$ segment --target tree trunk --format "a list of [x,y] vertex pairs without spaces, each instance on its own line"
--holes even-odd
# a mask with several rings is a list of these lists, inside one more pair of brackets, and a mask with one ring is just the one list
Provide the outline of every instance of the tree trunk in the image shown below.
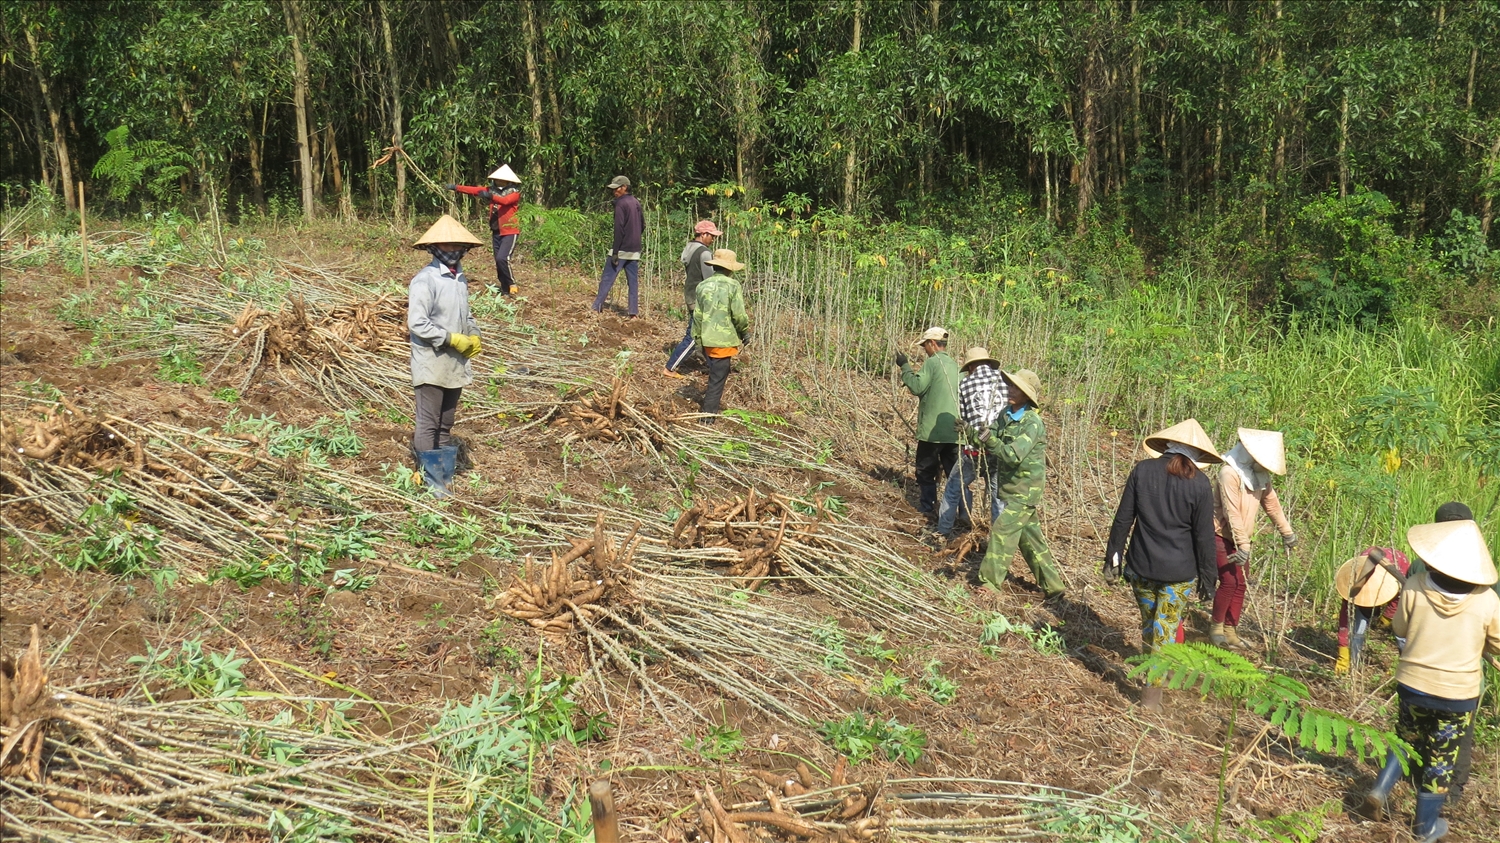
[[333,122],[330,120],[326,127],[325,146],[329,153],[330,161],[330,169],[334,190],[338,196],[340,217],[346,220],[353,219],[352,197],[349,183],[344,176]]
[[1465,109],[1471,111],[1473,107],[1476,67],[1477,68],[1478,49],[1477,45],[1472,48],[1471,53],[1467,83],[1465,102]]
[[1339,133],[1337,148],[1337,155],[1339,186],[1339,193],[1341,198],[1347,197],[1349,190],[1350,173],[1348,164],[1347,145],[1349,130],[1349,89],[1345,87],[1343,92],[1340,116]]
[[316,216],[307,102],[309,70],[303,46],[302,0],[283,0],[283,8],[287,29],[292,41],[294,68],[294,105],[301,180],[301,193],[304,218],[311,220]]
[[43,107],[39,92],[33,92],[32,96],[28,97],[31,102],[35,135],[37,146],[40,182],[45,185],[51,186],[53,182],[53,174],[51,168],[51,157],[48,150],[47,129],[46,119],[43,115]]
[[1080,236],[1086,233],[1088,214],[1094,202],[1094,196],[1098,155],[1097,132],[1097,105],[1094,87],[1098,71],[1100,46],[1096,35],[1090,37],[1082,80],[1082,114],[1081,139],[1084,153],[1078,169],[1078,186],[1075,234]]
[[30,54],[32,71],[48,114],[58,166],[58,176],[62,185],[66,209],[71,211],[77,208],[70,155],[65,131],[63,126],[60,105],[56,100],[50,81],[41,66],[40,50],[36,35],[31,27],[22,23]]
[[247,134],[249,138],[249,152],[252,186],[252,199],[257,208],[264,214],[267,210],[264,187],[264,141],[270,101],[268,97],[264,104],[259,132],[256,131],[253,112],[247,109]]
[[[855,149],[855,139],[852,133],[846,138],[847,152],[844,170],[844,185],[843,210],[845,214],[852,214],[854,206],[856,160]],[[861,52],[863,12],[863,0],[855,0],[851,45],[850,53],[857,54]]]
[[1486,240],[1489,235],[1494,214],[1494,200],[1500,184],[1500,135],[1497,136],[1489,151],[1488,160],[1488,176],[1482,202],[1481,219],[1481,229]]
[[406,169],[402,151],[403,123],[399,71],[395,57],[387,0],[378,0],[377,4],[382,32],[385,57],[392,132],[391,137],[392,146],[399,151],[394,156],[396,178],[394,204],[394,214],[399,219],[404,220],[406,216]]
[[531,103],[531,120],[528,127],[532,146],[529,169],[532,186],[533,201],[540,204],[543,198],[542,179],[542,137],[543,103],[537,59],[537,32],[534,7],[532,2],[524,2],[523,28],[525,43],[525,59]]

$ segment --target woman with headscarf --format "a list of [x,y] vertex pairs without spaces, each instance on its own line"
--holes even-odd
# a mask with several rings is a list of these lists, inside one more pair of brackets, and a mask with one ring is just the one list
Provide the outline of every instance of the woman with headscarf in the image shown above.
[[[1416,752],[1408,761],[1417,795],[1413,833],[1417,840],[1428,843],[1444,838],[1449,824],[1439,816],[1455,774],[1461,737],[1471,726],[1482,689],[1484,655],[1500,653],[1500,598],[1491,587],[1499,578],[1478,524],[1470,519],[1413,526],[1407,533],[1408,543],[1427,569],[1408,578],[1392,627],[1396,635],[1406,640],[1395,675],[1400,706],[1396,731]],[[1375,812],[1385,812],[1388,795],[1401,773],[1401,757],[1392,750],[1365,801]]]
[[520,178],[508,164],[504,164],[487,177],[495,184],[488,187],[451,184],[445,185],[446,189],[475,197],[488,205],[488,221],[491,232],[497,279],[502,295],[512,296],[518,293],[510,266],[510,258],[519,234],[517,218],[521,197],[519,190]]
[[1296,545],[1297,538],[1284,513],[1271,482],[1271,475],[1285,475],[1286,465],[1283,437],[1279,431],[1238,428],[1239,441],[1223,456],[1215,511],[1217,562],[1220,585],[1214,599],[1210,640],[1216,646],[1245,647],[1237,632],[1246,592],[1246,564],[1250,561],[1259,512],[1264,509],[1281,534],[1284,547],[1290,549]]
[[469,309],[467,281],[460,266],[464,254],[482,242],[446,213],[415,242],[413,247],[428,252],[433,259],[412,278],[409,285],[408,318],[412,379],[415,395],[415,428],[412,445],[425,482],[434,497],[445,498],[457,464],[457,445],[452,442],[451,432],[462,389],[473,381],[470,359],[481,351],[479,328]]
[[[1146,446],[1162,456],[1137,463],[1128,476],[1106,546],[1105,574],[1112,579],[1123,574],[1130,584],[1141,614],[1143,650],[1152,653],[1164,644],[1183,641],[1182,621],[1196,581],[1199,597],[1212,600],[1217,584],[1213,534],[1213,489],[1201,466],[1220,460],[1209,437],[1195,419],[1189,419],[1146,438]],[[1142,690],[1142,707],[1154,711],[1161,710],[1161,687],[1152,685]]]

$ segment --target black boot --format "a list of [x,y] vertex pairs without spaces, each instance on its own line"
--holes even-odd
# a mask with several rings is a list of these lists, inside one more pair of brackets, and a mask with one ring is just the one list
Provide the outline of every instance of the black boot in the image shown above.
[[1401,760],[1395,750],[1389,750],[1385,766],[1377,776],[1365,799],[1366,806],[1375,819],[1382,819],[1386,814],[1389,794],[1402,774]]
[[1448,795],[1441,793],[1424,793],[1417,794],[1416,814],[1413,830],[1414,836],[1419,843],[1434,843],[1445,837],[1449,829],[1448,821],[1438,816]]

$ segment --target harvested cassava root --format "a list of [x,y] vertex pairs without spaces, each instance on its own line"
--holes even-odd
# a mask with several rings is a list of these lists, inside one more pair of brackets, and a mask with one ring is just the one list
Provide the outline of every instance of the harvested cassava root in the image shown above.
[[[778,839],[816,843],[851,843],[889,837],[890,806],[878,800],[882,785],[870,782],[850,789],[839,798],[827,800],[807,806],[812,809],[807,816],[782,800],[784,796],[800,796],[807,792],[806,783],[787,778],[780,791],[771,787],[764,789],[765,802],[754,805],[736,805],[726,809],[708,784],[696,792],[700,839],[709,843],[747,843],[753,838],[746,832],[754,827],[755,839]],[[834,788],[844,788],[842,765],[835,775]],[[775,774],[752,771],[760,779],[776,779]]]
[[43,746],[54,708],[54,703],[49,692],[47,677],[41,662],[38,628],[34,623],[30,629],[30,645],[17,661],[7,657],[0,661],[0,737],[3,741],[3,750],[0,754],[0,779],[21,776],[32,782],[41,782],[44,771],[41,766]]
[[614,443],[618,441],[626,434],[622,424],[627,408],[624,401],[626,382],[624,378],[618,375],[614,379],[610,394],[606,396],[595,395],[579,399],[566,413],[552,422],[552,426],[558,428],[572,428],[573,432],[567,438],[580,438]]
[[104,419],[80,410],[66,398],[60,398],[57,404],[47,408],[42,415],[24,419],[24,414],[16,413],[10,423],[0,422],[0,436],[6,456],[50,462],[73,467],[108,471],[124,467],[143,468],[145,457],[140,445],[122,435]]
[[817,527],[792,508],[789,501],[779,495],[759,496],[753,486],[743,498],[735,498],[718,504],[700,503],[683,512],[674,525],[673,544],[678,548],[701,547],[725,547],[737,549],[740,556],[730,565],[732,575],[744,579],[748,588],[757,588],[767,576],[786,573],[777,560],[790,523],[795,526],[794,533],[804,534]]
[[618,546],[604,532],[604,517],[601,512],[596,521],[594,537],[570,540],[571,548],[560,557],[554,550],[550,565],[537,566],[528,554],[524,572],[499,599],[500,610],[509,616],[525,621],[548,637],[562,637],[574,630],[578,621],[592,621],[607,600],[618,603],[625,572],[629,567],[637,546],[638,523]]

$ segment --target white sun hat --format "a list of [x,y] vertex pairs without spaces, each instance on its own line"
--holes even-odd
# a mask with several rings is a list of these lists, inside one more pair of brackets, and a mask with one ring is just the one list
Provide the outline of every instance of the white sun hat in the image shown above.
[[1275,431],[1244,428],[1238,428],[1237,432],[1240,442],[1253,459],[1262,467],[1275,475],[1285,475],[1287,470],[1283,434],[1279,431]]
[[1472,520],[1464,520],[1416,525],[1408,529],[1407,540],[1413,550],[1430,568],[1466,583],[1483,586],[1493,585],[1500,580],[1483,536],[1476,522]]
[[1172,443],[1187,445],[1200,452],[1202,459],[1193,461],[1201,465],[1223,462],[1214,445],[1200,424],[1193,417],[1149,436],[1144,441],[1145,449],[1163,454]]
[[488,176],[489,179],[504,181],[520,184],[521,180],[512,168],[507,164],[503,164]]

